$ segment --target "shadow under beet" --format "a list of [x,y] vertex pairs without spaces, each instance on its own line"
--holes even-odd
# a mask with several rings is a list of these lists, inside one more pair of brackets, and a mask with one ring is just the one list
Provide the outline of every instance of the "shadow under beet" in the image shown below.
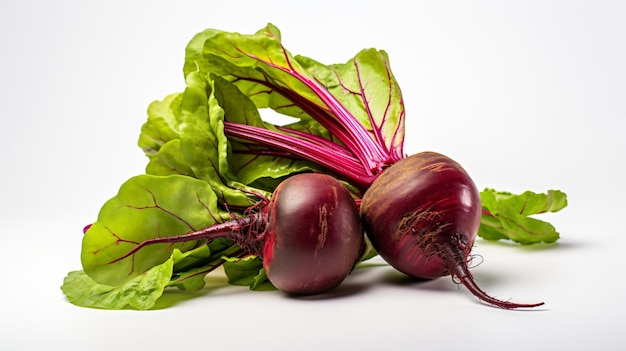
[[425,279],[412,277],[398,271],[390,270],[380,277],[379,283],[395,286],[400,286],[413,287],[420,290],[443,291],[452,291],[457,290],[458,287],[450,284],[451,277],[447,276],[434,279]]

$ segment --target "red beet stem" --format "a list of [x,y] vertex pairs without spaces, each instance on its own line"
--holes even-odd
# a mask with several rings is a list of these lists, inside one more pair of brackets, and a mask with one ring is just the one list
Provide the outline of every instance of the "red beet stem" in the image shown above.
[[261,256],[262,252],[262,235],[264,234],[265,220],[262,213],[253,213],[243,217],[237,217],[231,220],[215,224],[199,230],[185,234],[149,239],[142,242],[122,256],[108,263],[110,264],[120,261],[134,254],[144,247],[155,244],[186,242],[197,240],[205,240],[209,241],[222,238],[233,240],[249,254]]
[[497,299],[489,295],[485,292],[477,285],[473,276],[469,270],[467,263],[463,258],[465,257],[463,250],[446,244],[442,257],[446,263],[451,274],[457,278],[474,296],[486,303],[505,309],[530,308],[540,306],[544,304],[544,302],[526,304],[510,302]]

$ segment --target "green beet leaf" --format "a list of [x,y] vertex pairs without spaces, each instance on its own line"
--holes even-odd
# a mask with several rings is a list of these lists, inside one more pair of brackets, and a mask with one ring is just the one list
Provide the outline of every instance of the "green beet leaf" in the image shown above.
[[551,243],[559,240],[559,234],[552,224],[530,216],[550,212],[555,212],[559,211],[567,206],[567,198],[565,193],[557,190],[549,190],[545,193],[538,193],[527,191],[518,195],[487,188],[480,193],[483,209],[483,214],[481,218],[481,224],[478,235],[487,240],[510,240],[525,245],[540,243]]
[[123,256],[143,241],[156,238],[185,234],[231,218],[230,214],[217,207],[217,198],[208,183],[190,177],[177,175],[165,176],[139,175],[128,180],[121,187],[117,195],[104,204],[95,223],[85,233],[82,245],[81,259],[85,272],[98,283],[113,286],[122,284],[165,262],[176,248],[184,252],[202,244],[194,241],[172,244],[157,244],[146,246],[128,257]]
[[99,284],[90,277],[83,271],[72,271],[65,278],[61,289],[71,303],[84,307],[111,309],[136,309],[143,310],[152,308],[168,287],[176,287],[182,290],[201,290],[205,285],[205,275],[224,262],[222,255],[236,252],[240,249],[226,240],[217,240],[209,245],[203,245],[195,249],[185,252],[174,249],[169,259],[162,263],[153,267],[146,272],[118,285]]
[[352,114],[370,133],[372,138],[382,145],[398,159],[403,158],[404,124],[405,113],[400,88],[391,71],[388,55],[383,51],[372,49],[365,49],[358,53],[354,58],[343,64],[324,65],[310,58],[300,56],[296,56],[297,61],[310,73],[314,75],[338,101],[342,103]]
[[203,50],[206,40],[224,31],[216,29],[208,28],[194,35],[188,43],[185,49],[185,60],[183,70],[185,76],[191,72],[198,71],[205,72],[209,72],[208,62],[204,58]]
[[174,260],[174,266],[172,278],[168,286],[176,287],[182,290],[199,290],[205,286],[205,276],[224,263],[224,257],[239,256],[241,250],[238,246],[233,244],[230,240],[224,239],[217,239],[207,244],[186,252],[182,252],[178,250],[174,250],[172,257]]
[[97,283],[83,271],[74,271],[69,273],[65,278],[61,289],[70,302],[78,306],[85,307],[109,309],[123,309],[127,308],[143,310],[152,308],[156,302],[162,295],[165,288],[169,282],[172,274],[173,259],[169,259],[161,264],[153,267],[146,272],[129,280],[122,284],[113,286]]
[[250,198],[247,193],[263,193],[257,189],[246,189],[245,185],[237,181],[228,168],[227,156],[228,152],[228,141],[223,132],[223,109],[212,96],[213,90],[211,82],[203,74],[197,73],[186,76],[186,88],[182,96],[180,108],[180,145],[182,153],[196,176],[210,185],[218,196],[219,201],[234,207],[246,207],[252,205],[257,199]]
[[182,99],[182,93],[175,93],[167,96],[162,100],[158,100],[151,103],[148,108],[148,118],[141,128],[138,144],[149,159],[149,163],[146,167],[146,173],[154,175],[170,175],[174,174],[185,175],[196,177],[192,169],[182,153],[180,146],[179,121],[180,103]]
[[234,82],[241,91],[251,98],[257,107],[261,108],[270,107],[285,115],[300,118],[311,118],[301,107],[291,103],[284,93],[286,91],[297,91],[301,90],[304,98],[320,106],[324,103],[304,84],[282,68],[292,69],[302,74],[306,74],[291,55],[283,50],[280,40],[281,36],[278,28],[269,24],[253,35],[245,35],[220,31],[209,29],[196,35],[187,47],[184,70],[186,76],[195,71],[216,74]]
[[179,107],[182,96],[179,92],[167,96],[162,100],[158,100],[151,103],[148,108],[148,120],[143,124],[139,138],[138,144],[147,156],[152,156],[165,144],[172,140],[179,139],[178,124],[179,126],[178,115]]
[[186,175],[191,177],[195,177],[195,174],[182,153],[180,145],[180,139],[174,139],[162,145],[156,153],[150,156],[150,160],[146,168],[146,174],[165,176],[170,175]]
[[232,285],[247,286],[252,290],[262,291],[267,290],[274,290],[276,289],[267,278],[261,258],[254,256],[249,256],[242,258],[233,258],[223,257],[226,261],[223,266],[225,274],[228,278],[228,282]]

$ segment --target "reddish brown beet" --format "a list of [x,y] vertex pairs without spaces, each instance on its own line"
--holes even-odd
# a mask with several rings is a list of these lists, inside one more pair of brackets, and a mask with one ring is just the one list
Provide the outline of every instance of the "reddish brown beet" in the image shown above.
[[469,256],[479,228],[482,208],[479,193],[472,179],[460,165],[446,156],[432,152],[423,152],[400,160],[383,172],[366,192],[361,203],[361,212],[364,228],[374,247],[385,261],[403,273],[418,278],[431,279],[452,274],[476,296],[483,301],[496,306],[509,309],[523,307],[535,307],[544,303],[520,304],[496,299],[490,296],[478,287],[468,267]]

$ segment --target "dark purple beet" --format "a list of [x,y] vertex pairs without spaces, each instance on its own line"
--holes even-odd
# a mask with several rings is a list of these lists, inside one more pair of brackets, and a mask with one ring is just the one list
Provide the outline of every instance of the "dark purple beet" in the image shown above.
[[348,190],[336,179],[326,174],[314,173],[305,173],[292,176],[281,182],[274,192],[270,201],[262,202],[250,209],[246,215],[193,232],[181,235],[151,239],[141,243],[128,253],[112,262],[118,261],[130,256],[145,246],[158,243],[168,243],[225,238],[233,240],[248,254],[260,256],[268,278],[272,284],[282,291],[294,294],[314,294],[328,291],[338,286],[352,270],[357,262],[364,245],[364,237],[359,212],[354,200]]
[[334,178],[317,174],[307,174],[288,178],[275,190],[269,205],[268,229],[265,237],[262,255],[265,270],[269,280],[280,290],[300,294],[311,294],[329,290],[339,285],[352,270],[359,256],[363,243],[363,233],[359,213],[354,200],[345,187]]
[[400,160],[384,171],[373,183],[364,195],[361,204],[361,214],[365,231],[380,256],[393,267],[406,274],[418,278],[431,279],[452,274],[482,301],[503,308],[535,307],[544,303],[520,304],[496,299],[488,295],[478,287],[468,268],[469,256],[479,228],[482,209],[479,193],[472,179],[460,165],[446,156],[432,152],[422,152]]

